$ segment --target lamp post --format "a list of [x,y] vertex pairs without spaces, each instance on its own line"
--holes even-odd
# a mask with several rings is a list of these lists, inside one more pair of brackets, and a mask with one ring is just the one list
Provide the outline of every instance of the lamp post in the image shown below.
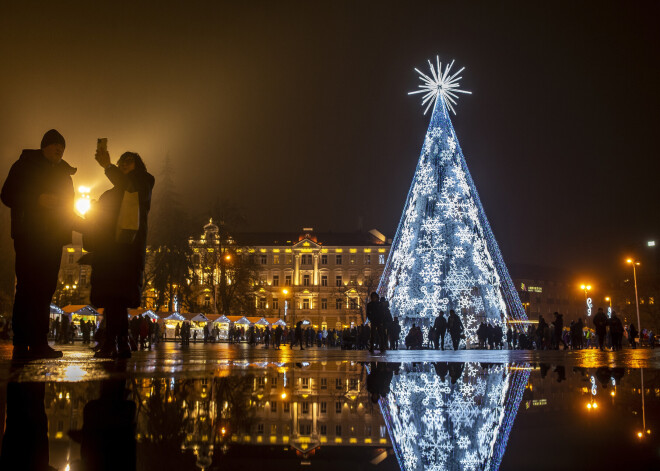
[[608,318],[611,318],[612,314],[612,300],[610,296],[606,296],[608,297],[605,297],[605,301],[609,303],[608,312]]
[[633,269],[634,280],[634,284],[636,303],[636,312],[637,316],[638,324],[637,328],[639,333],[640,339],[640,347],[642,346],[641,339],[642,332],[640,319],[638,294],[636,278],[636,266],[640,266],[640,262],[629,258],[626,261],[627,263],[632,265]]
[[589,284],[582,284],[581,287],[585,294],[585,298],[587,307],[587,315],[591,317],[592,307],[592,301],[588,294],[590,290],[591,292],[592,286]]

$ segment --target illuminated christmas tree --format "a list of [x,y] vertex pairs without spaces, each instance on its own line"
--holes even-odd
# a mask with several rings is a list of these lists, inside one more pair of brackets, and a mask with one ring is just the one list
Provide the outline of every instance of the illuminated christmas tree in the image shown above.
[[476,330],[482,320],[501,326],[506,333],[506,320],[523,320],[527,318],[511,280],[488,222],[449,116],[449,110],[455,113],[457,93],[471,93],[457,89],[462,69],[455,73],[450,72],[453,62],[442,70],[438,59],[436,69],[430,61],[431,76],[418,71],[423,83],[415,93],[425,93],[422,104],[433,111],[417,167],[379,288],[380,293],[388,298],[393,316],[398,317],[402,327],[402,338],[413,324],[421,325],[425,335],[439,312],[454,309],[462,320],[467,338],[472,343],[476,342]]
[[529,376],[527,365],[491,365],[486,369],[475,363],[425,363],[421,364],[403,364],[398,374],[393,376],[390,393],[379,402],[400,467],[404,471],[497,470],[504,455],[510,431],[516,416]]

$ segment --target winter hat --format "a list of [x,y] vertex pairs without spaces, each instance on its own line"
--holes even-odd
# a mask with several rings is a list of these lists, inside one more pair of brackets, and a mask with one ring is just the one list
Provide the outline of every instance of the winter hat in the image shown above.
[[41,144],[42,149],[52,144],[60,144],[64,147],[66,146],[64,137],[55,129],[51,129],[45,133],[42,139]]

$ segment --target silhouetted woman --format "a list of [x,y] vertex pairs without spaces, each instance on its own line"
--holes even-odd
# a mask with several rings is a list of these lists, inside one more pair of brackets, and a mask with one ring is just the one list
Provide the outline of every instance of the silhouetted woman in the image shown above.
[[[103,193],[90,212],[89,217],[90,224],[84,234],[84,244],[91,253],[91,263],[92,267],[90,300],[94,306],[104,308],[104,315],[107,325],[105,339],[94,357],[101,358],[130,358],[131,351],[128,339],[128,308],[138,308],[140,304],[146,253],[147,219],[150,208],[152,190],[155,180],[147,171],[145,164],[137,153],[127,152],[120,157],[116,166],[111,163],[108,151],[98,150],[95,158],[114,187]],[[117,221],[121,204],[125,191],[138,192],[139,200],[139,226],[134,238],[129,241],[124,240],[118,241]]]

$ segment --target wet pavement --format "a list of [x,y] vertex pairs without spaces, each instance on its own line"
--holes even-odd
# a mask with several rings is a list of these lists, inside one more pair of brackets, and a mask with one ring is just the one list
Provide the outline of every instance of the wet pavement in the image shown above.
[[78,345],[64,347],[64,359],[15,364],[10,361],[11,345],[0,343],[0,413],[5,424],[0,469],[43,469],[47,462],[56,470],[97,469],[253,469],[261,464],[271,469],[381,469],[385,470],[578,469],[660,469],[660,351],[644,349],[611,353],[594,350],[533,352],[521,351],[396,351],[381,355],[335,349],[276,350],[228,344],[195,344],[184,350],[170,342],[149,351],[138,352],[127,362],[94,360],[91,349]]

